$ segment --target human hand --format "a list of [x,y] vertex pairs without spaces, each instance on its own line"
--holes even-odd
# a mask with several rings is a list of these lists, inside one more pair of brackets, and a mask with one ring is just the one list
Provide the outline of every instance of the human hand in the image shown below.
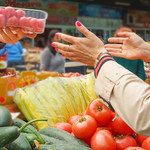
[[55,35],[62,39],[72,44],[66,44],[55,42],[52,43],[52,47],[53,45],[57,51],[61,53],[64,57],[74,61],[76,61],[92,66],[94,66],[95,61],[97,58],[100,52],[105,51],[104,45],[102,41],[94,34],[91,32],[83,25],[78,21],[75,24],[77,29],[86,36],[84,38],[76,37],[75,37],[61,33],[58,33]]
[[0,28],[0,41],[4,43],[11,44],[16,43],[17,42],[25,36],[29,37],[30,38],[35,38],[36,36],[36,34],[35,33],[31,34],[25,34],[22,30],[21,28],[11,28],[7,27],[5,28]]
[[148,56],[150,56],[150,43],[148,46],[147,43],[143,39],[136,34],[132,32],[121,32],[117,34],[120,37],[112,37],[108,39],[109,42],[116,43],[120,43],[118,44],[106,44],[105,47],[106,49],[112,56],[121,57],[128,59],[142,59],[146,60],[149,59]]

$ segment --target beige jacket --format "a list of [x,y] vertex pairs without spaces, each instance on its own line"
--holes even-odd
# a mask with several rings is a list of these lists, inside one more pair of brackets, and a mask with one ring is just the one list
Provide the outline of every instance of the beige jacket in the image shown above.
[[102,67],[100,71],[96,80],[95,87],[95,92],[97,96],[99,95],[110,102],[117,113],[135,132],[143,135],[150,136],[150,86],[135,75],[115,62],[116,61],[107,61]]

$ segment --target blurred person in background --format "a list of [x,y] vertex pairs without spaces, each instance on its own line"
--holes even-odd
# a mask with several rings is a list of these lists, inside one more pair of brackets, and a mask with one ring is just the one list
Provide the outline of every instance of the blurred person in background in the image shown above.
[[15,67],[15,65],[21,65],[22,63],[22,57],[23,49],[21,43],[18,41],[17,43],[11,44],[6,44],[2,50],[1,48],[0,55],[4,55],[5,52],[7,52],[7,67]]
[[[119,57],[114,57],[115,61],[130,71],[136,75],[140,78],[145,81],[146,77],[146,74],[144,68],[144,64],[143,60],[138,59],[136,60],[131,60]],[[120,32],[131,32],[133,31],[129,28],[125,26],[121,27],[115,31],[114,36],[115,37],[117,37],[117,34]]]
[[41,60],[40,69],[42,72],[45,71],[50,71],[54,72],[63,73],[65,72],[65,66],[64,68],[65,62],[65,58],[62,57],[60,53],[57,52],[57,48],[52,47],[52,42],[60,42],[61,40],[61,39],[57,37],[59,36],[55,36],[55,34],[57,35],[56,33],[60,31],[57,30],[51,30],[48,37],[47,44],[43,51],[41,55]]

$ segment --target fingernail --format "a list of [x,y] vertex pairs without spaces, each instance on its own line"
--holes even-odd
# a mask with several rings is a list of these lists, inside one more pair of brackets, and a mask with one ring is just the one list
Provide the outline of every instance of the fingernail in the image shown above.
[[51,46],[55,46],[55,43],[51,43]]
[[61,55],[64,56],[64,54]]
[[80,27],[82,24],[78,21],[77,20],[77,25]]
[[58,51],[58,48],[55,48],[56,51]]
[[59,36],[57,32],[55,35],[57,38]]

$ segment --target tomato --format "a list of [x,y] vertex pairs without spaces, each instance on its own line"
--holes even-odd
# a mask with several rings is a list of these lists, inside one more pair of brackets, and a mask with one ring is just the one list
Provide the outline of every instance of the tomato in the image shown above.
[[137,140],[141,145],[145,139],[149,137],[145,136],[142,136],[144,135],[137,134]]
[[142,144],[142,148],[147,149],[145,150],[150,150],[150,137],[149,137],[145,139]]
[[130,136],[120,136],[115,138],[117,150],[123,150],[128,147],[131,146],[137,146],[136,140],[132,137]]
[[85,139],[81,139],[81,140],[90,146],[91,137],[89,137]]
[[111,110],[110,110],[100,101],[102,100],[98,98],[94,100],[88,105],[87,112],[85,112],[89,115],[90,115],[95,118],[99,126],[105,125],[110,121],[112,113]]
[[71,116],[68,121],[68,123],[72,124],[71,125],[78,120],[81,116],[77,115],[73,115],[75,116]]
[[[134,133],[134,132],[122,119],[118,116],[116,119],[111,121],[111,127],[114,132],[125,135],[129,135]],[[113,114],[114,116],[115,118],[115,113]]]
[[65,73],[64,72],[63,77],[70,77],[74,74],[71,72],[67,73]]
[[75,136],[79,138],[84,139],[89,137],[93,135],[92,134],[96,131],[97,125],[96,120],[92,117],[88,115],[84,115],[86,116],[83,116],[77,121],[72,125],[72,130]]
[[72,126],[68,123],[63,122],[61,123],[57,123],[53,126],[56,128],[58,128],[70,133],[72,132]]
[[81,116],[87,115],[86,112],[88,110],[84,110],[86,111],[82,112]]
[[91,146],[92,150],[116,150],[116,144],[112,135],[110,131],[106,130],[98,130],[100,131],[96,131],[92,137],[91,140]]
[[125,150],[146,150],[140,147],[127,147],[129,148],[125,148]]

